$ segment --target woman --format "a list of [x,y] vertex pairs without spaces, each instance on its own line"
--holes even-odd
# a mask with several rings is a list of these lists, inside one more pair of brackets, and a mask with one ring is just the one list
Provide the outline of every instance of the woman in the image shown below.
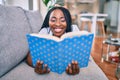
[[[72,22],[70,13],[66,8],[60,7],[53,7],[53,8],[49,10],[46,16],[42,26],[40,30],[40,34],[44,34],[42,33],[52,35],[60,38],[62,35],[68,32],[71,32],[72,30],[72,26],[71,28]],[[68,67],[66,69],[66,73],[70,74],[72,75],[77,74],[79,73],[79,69],[78,62],[76,61],[72,61],[72,63],[68,65]],[[36,67],[35,68],[35,72],[41,74],[49,73],[50,71],[49,67],[48,69],[49,66],[47,67],[46,63],[43,68],[42,65],[43,67],[43,61],[37,61]],[[29,53],[27,58],[28,64],[32,66],[32,63],[30,55],[29,56]]]

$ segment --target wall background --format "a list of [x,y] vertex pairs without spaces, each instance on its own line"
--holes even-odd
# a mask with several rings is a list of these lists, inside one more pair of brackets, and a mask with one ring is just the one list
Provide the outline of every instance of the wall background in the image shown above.
[[[47,11],[47,7],[43,4],[42,0],[4,0],[5,1],[6,1],[5,5],[19,6],[27,10],[40,10],[41,13],[43,17],[43,19],[46,15]],[[71,12],[74,16],[75,15],[81,12],[82,11],[87,10],[85,11],[96,13],[100,12],[100,13],[104,12],[104,9],[103,9],[105,6],[104,7],[106,0],[95,0],[95,2],[94,3],[86,4],[80,4],[76,6],[77,8],[78,9],[71,8]],[[117,21],[115,33],[116,31],[119,32],[120,32],[120,0],[118,0],[118,2],[119,6],[117,10],[118,11],[117,15],[115,15],[113,11],[111,14],[114,15],[116,16],[112,16],[114,17],[117,16]],[[70,3],[74,3],[76,1],[74,0],[66,0],[70,2]],[[0,0],[0,4],[4,4],[2,2],[3,0]],[[70,5],[70,7],[76,7],[71,5]],[[109,0],[111,1],[113,0]]]

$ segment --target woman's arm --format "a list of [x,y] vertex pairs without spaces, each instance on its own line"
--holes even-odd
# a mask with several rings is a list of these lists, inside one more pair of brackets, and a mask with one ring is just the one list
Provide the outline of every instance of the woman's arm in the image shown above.
[[[34,71],[39,74],[45,74],[50,72],[50,70],[47,65],[47,64],[42,65],[44,64],[43,63],[43,61],[40,61],[38,60],[35,67],[34,66]],[[28,53],[27,56],[27,64],[32,67],[33,67],[32,62],[31,56],[29,51]],[[41,66],[45,66],[43,67]]]
[[[32,62],[31,55],[30,54],[30,50],[27,55],[27,64],[32,67],[33,67]],[[40,30],[39,34],[48,34],[49,28],[44,28]]]
[[27,57],[27,64],[32,67],[33,67],[32,64],[32,60],[30,54],[30,52],[28,52]]

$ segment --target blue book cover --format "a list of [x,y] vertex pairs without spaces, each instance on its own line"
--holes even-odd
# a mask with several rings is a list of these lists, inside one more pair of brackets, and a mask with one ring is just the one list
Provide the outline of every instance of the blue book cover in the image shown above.
[[31,56],[33,65],[34,67],[36,64],[37,60],[41,60],[42,61],[46,64],[48,64],[48,66],[52,72],[56,72],[60,74],[61,74],[65,71],[67,66],[69,66],[67,65],[73,61],[71,60],[78,61],[79,65],[80,68],[87,67],[88,65],[91,49],[93,41],[94,35],[91,33],[89,33],[85,31],[80,31],[78,32],[70,32],[65,34],[60,38],[55,37],[55,36],[40,34],[34,34],[36,33],[31,34],[27,34],[28,46],[29,44],[30,52]]

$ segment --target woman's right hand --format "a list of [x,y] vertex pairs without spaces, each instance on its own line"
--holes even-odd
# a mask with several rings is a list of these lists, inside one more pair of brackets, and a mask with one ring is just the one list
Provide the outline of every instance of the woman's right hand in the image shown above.
[[50,72],[50,70],[47,65],[48,64],[44,64],[43,66],[43,61],[38,60],[35,67],[34,71],[39,74],[45,74]]
[[72,75],[74,75],[79,74],[80,68],[79,70],[79,66],[77,61],[72,61],[72,63],[70,65],[69,63],[66,69],[66,73]]

